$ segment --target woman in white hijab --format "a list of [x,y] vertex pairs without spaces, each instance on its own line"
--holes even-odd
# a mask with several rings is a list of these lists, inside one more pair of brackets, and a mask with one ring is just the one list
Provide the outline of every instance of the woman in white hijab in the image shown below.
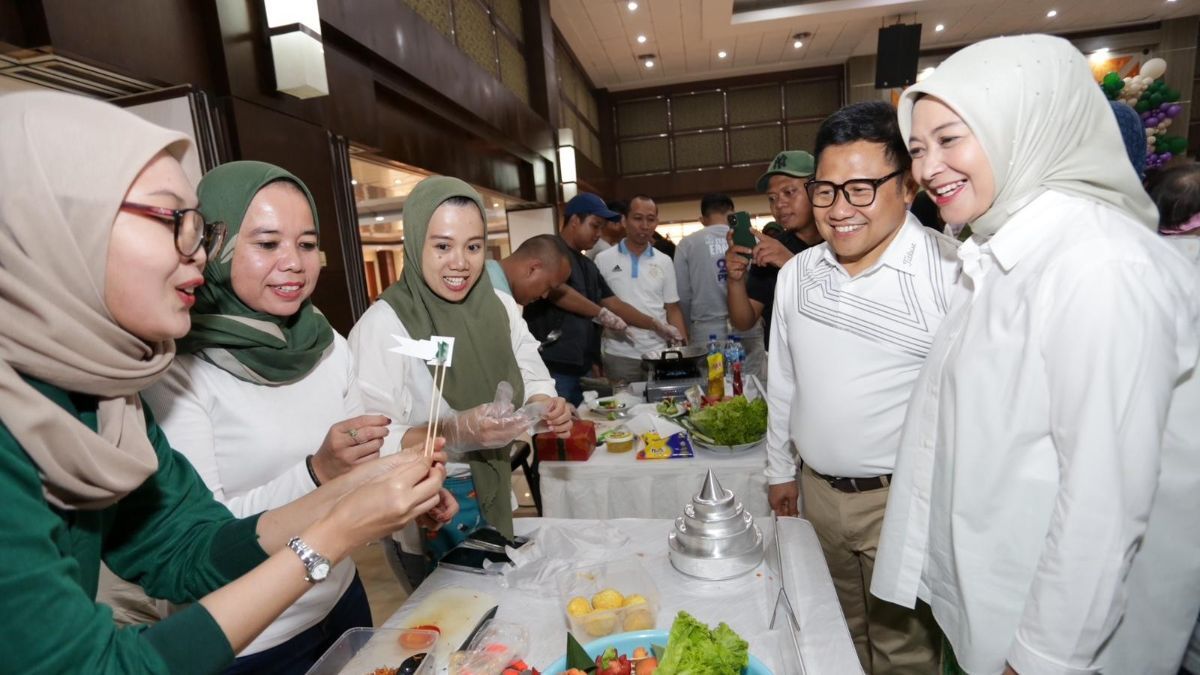
[[948,642],[946,672],[1083,674],[1099,672],[1175,675],[1200,604],[1200,530],[1192,521],[1200,511],[1200,381],[1191,377],[1200,351],[1200,299],[1196,274],[1152,232],[1156,213],[1128,161],[1112,113],[1081,54],[1064,40],[1044,35],[987,40],[957,52],[901,98],[898,115],[914,161],[913,174],[931,194],[946,222],[967,222],[975,235],[960,248],[965,286],[938,334],[911,401],[871,589],[882,598],[912,607],[917,596],[929,602]]
[[[6,515],[0,529],[0,628],[3,672],[217,673],[276,617],[355,548],[395,530],[437,506],[444,470],[426,460],[401,454],[363,464],[288,505],[239,520],[218,504],[190,464],[172,449],[137,394],[164,373],[175,353],[174,340],[189,332],[189,311],[214,231],[197,212],[197,198],[178,161],[189,140],[103,102],[55,93],[25,93],[0,96],[0,356],[0,487]],[[110,608],[95,601],[101,559],[120,577],[142,585],[151,596],[194,605],[154,625],[116,628]]]

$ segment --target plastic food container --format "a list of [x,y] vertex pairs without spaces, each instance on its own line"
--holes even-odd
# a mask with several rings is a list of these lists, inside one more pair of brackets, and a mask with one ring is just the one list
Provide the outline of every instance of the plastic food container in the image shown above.
[[560,598],[570,631],[582,641],[617,633],[652,629],[656,627],[659,607],[659,594],[644,567],[634,558],[576,568],[562,574],[558,580]]
[[606,436],[606,447],[608,452],[613,453],[622,453],[632,451],[634,446],[634,437],[632,433],[625,431],[615,431]]
[[429,654],[415,671],[416,675],[430,675],[438,670],[433,653],[440,635],[434,630],[354,628],[345,632],[313,666],[306,675],[372,675],[380,669],[398,669],[406,659],[419,653]]

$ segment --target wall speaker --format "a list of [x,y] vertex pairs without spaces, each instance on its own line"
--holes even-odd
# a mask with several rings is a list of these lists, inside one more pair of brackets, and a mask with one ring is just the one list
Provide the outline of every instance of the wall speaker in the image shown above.
[[875,82],[875,89],[881,89],[907,86],[914,83],[916,78],[922,25],[918,24],[899,24],[879,29],[878,36]]

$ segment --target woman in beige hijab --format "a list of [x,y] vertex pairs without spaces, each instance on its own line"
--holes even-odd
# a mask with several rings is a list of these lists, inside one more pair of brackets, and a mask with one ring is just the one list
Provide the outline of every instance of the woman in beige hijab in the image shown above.
[[[177,161],[189,141],[107,104],[62,94],[32,93],[0,96],[0,318],[0,489],[6,514],[0,530],[0,631],[5,672],[214,673],[354,548],[393,531],[438,505],[444,469],[406,453],[364,464],[289,505],[244,519],[235,519],[212,496],[192,467],[172,450],[137,395],[171,364],[175,340],[190,329],[189,311],[215,231],[198,213],[195,193]],[[115,628],[109,608],[94,601],[101,559],[118,575],[169,601],[196,603],[151,627]]]
[[1193,521],[1200,508],[1200,382],[1192,376],[1200,349],[1200,298],[1196,273],[1154,234],[1155,210],[1127,159],[1114,117],[1083,56],[1064,39],[1033,35],[989,40],[962,49],[902,96],[898,113],[917,179],[935,200],[945,221],[969,224],[974,235],[959,248],[964,287],[937,335],[910,404],[873,578],[872,593],[910,607],[918,596],[929,603],[948,642],[946,672],[1176,674],[1200,601],[1200,531]]

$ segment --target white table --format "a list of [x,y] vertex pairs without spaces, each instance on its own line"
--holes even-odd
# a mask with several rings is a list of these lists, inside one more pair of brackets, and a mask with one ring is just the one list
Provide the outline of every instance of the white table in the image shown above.
[[767,497],[767,482],[765,477],[766,451],[764,445],[737,455],[718,454],[696,447],[694,458],[657,460],[636,460],[636,452],[610,453],[603,447],[596,450],[588,461],[540,461],[539,468],[543,516],[557,518],[675,518],[699,491],[708,470],[712,469],[722,486],[735,494],[748,512],[757,517],[767,517],[770,513]]
[[[709,582],[688,578],[671,568],[667,555],[667,534],[673,525],[671,520],[624,519],[609,521],[520,518],[515,521],[516,532],[532,537],[534,546],[547,541],[547,564],[561,568],[569,563],[553,555],[550,542],[573,542],[592,535],[617,536],[617,549],[588,548],[569,562],[583,564],[596,561],[578,559],[590,555],[613,560],[616,556],[636,557],[646,569],[660,593],[659,628],[667,629],[676,613],[683,609],[710,625],[725,621],[751,644],[751,651],[778,675],[809,675],[862,673],[816,537],[806,520],[787,518],[778,521],[780,547],[768,546],[768,559],[753,572],[728,581]],[[532,639],[525,661],[541,669],[564,654],[567,626],[554,578],[504,578],[437,569],[383,626],[404,627],[406,615],[414,612],[433,592],[454,587],[486,592],[497,598],[500,607],[495,620],[525,624]],[[788,654],[794,635],[787,629],[768,630],[779,585],[786,587],[799,629],[797,642],[803,663],[803,669],[790,662]],[[768,541],[774,541],[772,520],[758,520]],[[782,563],[782,574],[774,571]]]

